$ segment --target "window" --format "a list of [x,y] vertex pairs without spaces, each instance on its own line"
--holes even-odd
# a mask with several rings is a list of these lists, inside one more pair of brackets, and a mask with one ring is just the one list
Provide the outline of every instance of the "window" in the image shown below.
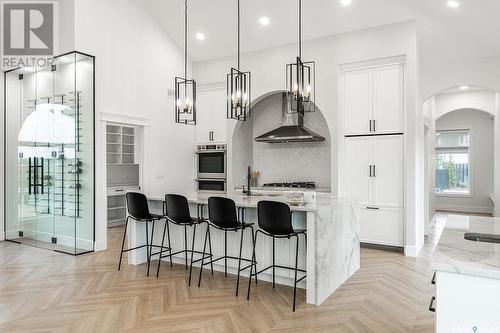
[[443,195],[471,195],[470,172],[470,130],[466,130],[455,130],[437,131],[436,136],[436,182],[435,193]]

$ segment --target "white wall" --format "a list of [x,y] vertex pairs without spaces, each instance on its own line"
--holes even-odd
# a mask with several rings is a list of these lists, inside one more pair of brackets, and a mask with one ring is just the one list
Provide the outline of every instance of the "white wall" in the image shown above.
[[434,220],[433,219],[435,212],[435,135],[435,97],[433,97],[425,102],[423,107],[425,120],[426,125],[428,129],[424,144],[426,145],[426,172],[425,176],[426,186],[426,202],[425,227],[425,234],[428,234]]
[[460,109],[475,109],[484,111],[494,115],[496,114],[495,106],[495,92],[488,90],[477,90],[479,91],[447,93],[441,94],[436,97],[436,102],[434,118],[437,119],[441,117],[445,114]]
[[500,91],[500,55],[494,57],[470,59],[459,61],[450,61],[423,65],[421,69],[421,79],[420,83],[422,100],[424,101],[433,96],[449,88],[465,85],[480,87],[496,91]]
[[[303,60],[316,60],[316,104],[321,109],[330,129],[332,141],[332,190],[335,195],[339,193],[338,181],[339,177],[339,131],[338,124],[339,96],[339,65],[397,56],[406,56],[406,140],[405,144],[406,220],[406,243],[408,252],[416,256],[423,241],[423,158],[416,159],[417,154],[423,154],[423,118],[420,107],[417,113],[417,51],[415,26],[413,22],[405,22],[371,29],[347,33],[305,41],[303,49]],[[257,97],[267,92],[283,89],[285,85],[284,78],[285,65],[293,60],[296,55],[296,44],[289,44],[242,55],[242,69],[252,71],[252,96]],[[193,74],[200,84],[224,81],[226,73],[235,62],[233,57],[193,63]],[[230,129],[228,137],[233,135]]]
[[[466,212],[471,212],[492,213],[492,208],[490,197],[494,192],[494,167],[491,161],[494,151],[493,138],[494,140],[494,122],[491,114],[481,111],[473,109],[462,109],[456,111],[450,112],[441,117],[436,120],[436,130],[463,129],[472,129],[470,158],[471,164],[472,196],[468,197],[461,197],[436,195],[435,204],[436,209],[440,210]],[[440,112],[439,107],[436,111]]]
[[[149,125],[144,132],[144,191],[150,194],[163,195],[168,192],[184,193],[194,189],[194,156],[195,146],[193,126],[178,125],[174,123],[173,99],[168,97],[168,90],[173,88],[174,77],[182,73],[182,52],[144,9],[125,0],[75,0],[75,45],[78,50],[96,56],[96,166],[103,165],[104,151],[101,117],[102,112],[117,114],[127,117],[142,117]],[[103,250],[106,246],[106,224],[103,213],[106,207],[103,189],[105,185],[105,170],[98,167],[96,171],[96,247]]]

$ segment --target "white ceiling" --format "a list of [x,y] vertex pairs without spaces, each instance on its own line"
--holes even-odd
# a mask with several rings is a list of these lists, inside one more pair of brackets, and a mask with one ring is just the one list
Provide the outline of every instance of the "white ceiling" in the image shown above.
[[[306,39],[415,19],[419,27],[418,35],[421,60],[426,63],[500,55],[500,0],[460,0],[461,6],[454,10],[446,7],[446,0],[353,0],[350,7],[342,7],[339,0],[303,0],[303,34]],[[192,60],[197,61],[236,54],[236,0],[189,0],[190,21],[189,25],[190,45],[189,53]],[[297,0],[241,0],[242,40],[242,51],[251,51],[284,44],[296,41],[296,18]],[[183,45],[183,17],[184,0],[130,0],[144,7],[179,46]],[[262,15],[270,18],[270,25],[266,27],[260,25],[259,19]],[[203,32],[206,36],[206,40],[202,42],[195,39],[196,32]]]

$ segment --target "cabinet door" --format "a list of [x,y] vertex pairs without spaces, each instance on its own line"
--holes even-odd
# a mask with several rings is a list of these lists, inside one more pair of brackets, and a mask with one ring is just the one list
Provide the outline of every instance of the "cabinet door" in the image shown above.
[[370,133],[370,121],[372,118],[372,70],[360,70],[362,71],[345,72],[344,93],[344,125],[345,135],[353,135]]
[[213,141],[218,142],[227,142],[226,134],[227,136],[227,118],[226,89],[221,89],[212,91],[212,121]]
[[378,206],[403,207],[404,199],[404,195],[403,186],[404,178],[403,135],[396,135],[394,136],[379,136],[373,137],[373,163],[375,170],[373,180],[373,204]]
[[344,151],[345,161],[344,168],[345,172],[345,176],[342,181],[345,195],[356,199],[362,204],[370,204],[372,201],[372,179],[370,176],[370,166],[372,158],[372,139],[369,137],[353,137],[345,139],[345,153]]
[[373,71],[373,118],[375,121],[375,133],[402,133],[404,125],[404,74],[403,65],[397,65],[378,68]]
[[360,212],[360,241],[364,243],[403,247],[403,228],[404,224],[403,215],[403,209],[399,208],[388,208],[367,206],[369,207],[361,207]]
[[212,103],[211,96],[210,92],[200,92],[197,96],[197,112],[196,135],[197,143],[208,143],[210,140],[211,123]]

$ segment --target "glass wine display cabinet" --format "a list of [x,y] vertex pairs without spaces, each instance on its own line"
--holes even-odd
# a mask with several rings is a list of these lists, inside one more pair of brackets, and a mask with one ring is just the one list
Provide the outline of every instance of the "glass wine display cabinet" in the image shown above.
[[95,57],[78,52],[72,52],[54,58],[52,68],[20,68],[5,73],[5,103],[4,107],[5,143],[5,239],[11,241],[76,255],[94,251],[94,105]]

